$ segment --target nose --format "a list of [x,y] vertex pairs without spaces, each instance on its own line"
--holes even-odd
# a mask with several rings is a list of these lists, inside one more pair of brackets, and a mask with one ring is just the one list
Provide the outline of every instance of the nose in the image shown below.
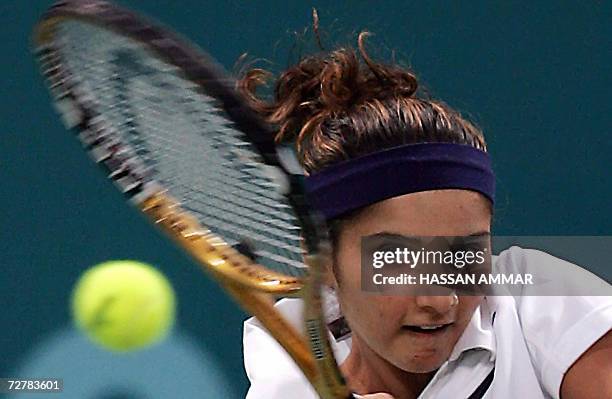
[[455,297],[451,295],[441,296],[415,296],[415,302],[418,307],[422,309],[433,313],[444,314],[448,313],[456,304],[455,301],[456,301]]

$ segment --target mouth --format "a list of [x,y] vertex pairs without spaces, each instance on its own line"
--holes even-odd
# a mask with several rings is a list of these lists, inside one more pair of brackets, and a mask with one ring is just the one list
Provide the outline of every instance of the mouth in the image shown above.
[[437,324],[415,325],[408,325],[402,326],[402,330],[413,333],[428,335],[434,335],[441,334],[449,329],[449,327],[454,323],[446,323],[444,324]]

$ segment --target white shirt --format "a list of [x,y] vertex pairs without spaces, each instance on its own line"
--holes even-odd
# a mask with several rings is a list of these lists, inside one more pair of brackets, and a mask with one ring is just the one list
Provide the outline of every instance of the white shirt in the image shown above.
[[[456,344],[447,362],[443,363],[418,399],[449,398],[467,398],[480,384],[495,366],[494,378],[484,398],[490,399],[539,398],[558,398],[563,375],[582,353],[612,328],[612,296],[571,296],[572,286],[564,286],[566,296],[489,296],[484,299]],[[249,318],[244,325],[244,348],[245,368],[251,385],[246,399],[319,399],[295,363],[255,318]],[[552,270],[576,269],[574,265],[540,251],[513,247],[493,257],[494,269],[504,273],[524,273],[530,269],[545,264]],[[283,299],[275,306],[298,330],[302,331],[302,301],[298,299]],[[343,363],[350,351],[350,339],[331,343],[338,362]]]

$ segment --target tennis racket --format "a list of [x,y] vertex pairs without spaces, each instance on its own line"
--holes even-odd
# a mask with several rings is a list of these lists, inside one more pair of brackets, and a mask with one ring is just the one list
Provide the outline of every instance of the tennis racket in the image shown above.
[[[244,309],[255,316],[294,359],[322,399],[352,398],[337,367],[328,339],[321,299],[322,275],[330,250],[323,221],[308,206],[301,169],[291,148],[274,145],[274,131],[254,114],[235,90],[235,83],[211,57],[178,35],[130,11],[105,1],[89,0],[69,0],[57,3],[48,10],[35,28],[34,39],[37,57],[54,101],[67,127],[75,133],[91,157],[124,194],[126,198],[189,253],[205,271],[215,278]],[[273,297],[300,296],[305,302],[304,326],[306,337],[298,333],[273,307]]]

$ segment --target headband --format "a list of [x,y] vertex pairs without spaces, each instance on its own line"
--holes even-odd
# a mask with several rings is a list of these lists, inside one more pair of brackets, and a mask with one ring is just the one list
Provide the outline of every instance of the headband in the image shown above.
[[495,193],[495,177],[491,167],[491,160],[486,152],[464,144],[448,143],[420,143],[399,146],[335,164],[307,177],[305,182],[311,203],[329,220],[380,201],[405,194],[438,189],[465,189],[481,193],[494,203]]

